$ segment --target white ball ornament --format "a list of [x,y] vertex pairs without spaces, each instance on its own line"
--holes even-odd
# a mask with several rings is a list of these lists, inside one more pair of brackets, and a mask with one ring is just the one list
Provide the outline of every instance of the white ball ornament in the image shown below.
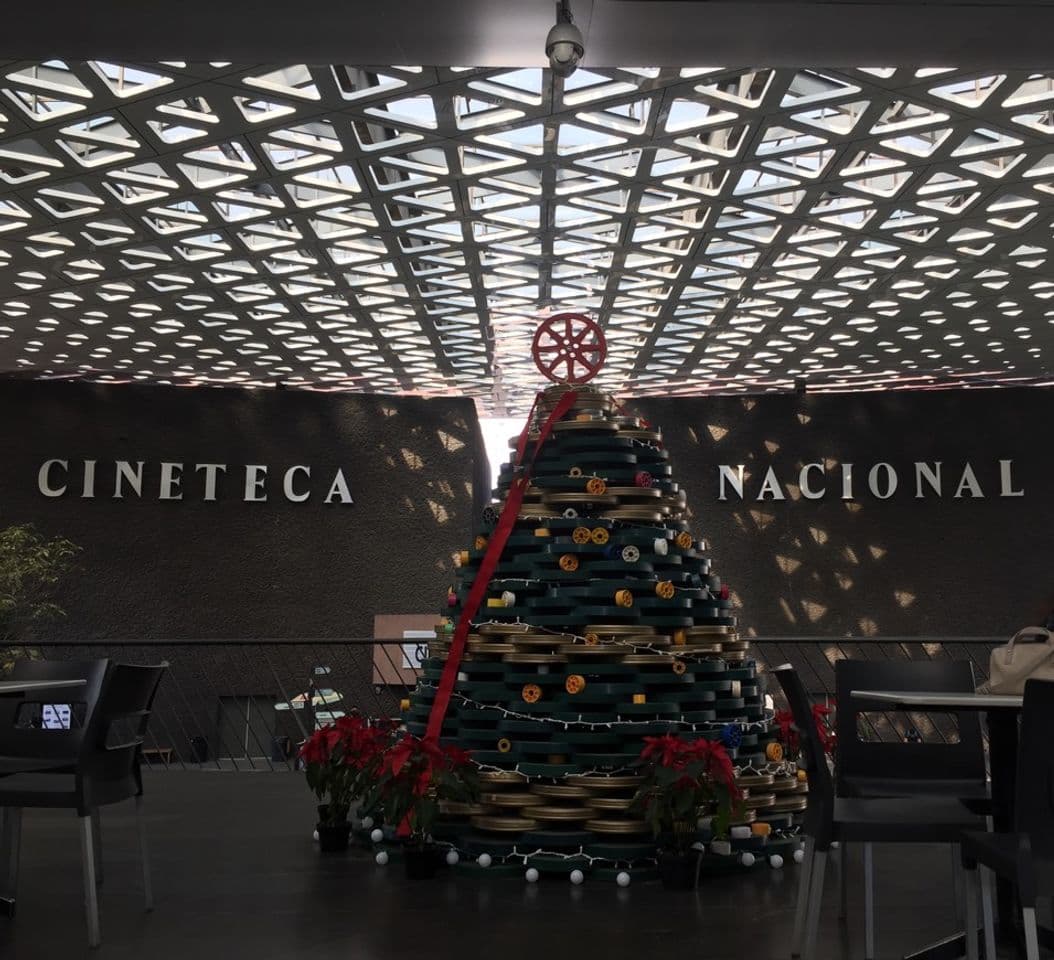
[[526,870],[525,874],[525,878],[528,883],[537,883],[540,877],[539,871],[536,868],[532,867]]
[[483,868],[487,868],[491,866],[493,861],[491,855],[486,853],[481,853],[477,859],[477,864]]
[[575,869],[571,872],[570,877],[571,883],[577,886],[582,884],[585,878],[583,871]]
[[631,882],[631,877],[628,872],[622,871],[617,874],[616,879],[617,886],[624,888],[629,886]]
[[379,843],[383,841],[384,837],[383,831],[379,828],[376,828],[371,831],[370,836],[370,840],[374,843]]
[[795,863],[800,864],[804,861],[805,856],[803,848],[799,848],[795,849],[793,853],[793,858]]
[[741,864],[746,867],[750,867],[754,865],[755,861],[755,855],[749,851],[742,853],[740,860]]
[[362,819],[362,825],[363,829],[369,830],[374,826],[374,820],[371,816],[367,816]]
[[317,829],[313,831],[313,841],[317,843],[318,841],[319,843],[319,834]]
[[388,864],[389,860],[389,854],[385,851],[381,850],[375,856],[375,861],[377,865],[384,866]]
[[448,866],[454,866],[458,864],[460,860],[460,854],[455,850],[449,850],[446,855],[445,860]]
[[782,856],[778,854],[774,854],[769,857],[769,864],[774,869],[778,869],[782,868],[784,864],[784,860]]

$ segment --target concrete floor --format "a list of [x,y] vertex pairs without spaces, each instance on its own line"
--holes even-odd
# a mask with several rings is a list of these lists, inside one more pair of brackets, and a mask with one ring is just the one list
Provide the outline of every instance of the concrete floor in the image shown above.
[[[103,947],[96,953],[86,948],[76,821],[71,812],[26,812],[20,896],[16,919],[0,919],[0,957],[4,960],[54,960],[90,956],[106,960],[447,960],[576,960],[647,957],[652,954],[696,960],[787,960],[798,871],[792,864],[778,871],[762,865],[729,878],[710,880],[695,893],[666,892],[656,881],[620,889],[609,883],[589,882],[578,888],[556,878],[531,887],[517,878],[447,875],[414,884],[404,878],[401,863],[378,868],[367,851],[320,856],[311,839],[314,803],[299,774],[171,771],[149,774],[146,790],[157,910],[143,913],[132,805],[104,812],[105,883],[101,895]],[[891,847],[877,849],[878,957],[893,959],[955,929],[947,848]],[[830,869],[819,950],[822,958],[862,958],[858,860],[851,858],[851,933],[836,920],[838,868]]]

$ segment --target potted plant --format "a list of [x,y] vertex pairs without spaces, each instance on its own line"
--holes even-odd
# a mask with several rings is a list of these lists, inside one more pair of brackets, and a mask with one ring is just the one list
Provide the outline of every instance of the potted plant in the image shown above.
[[440,861],[439,850],[430,837],[443,802],[473,803],[478,797],[478,780],[468,752],[452,746],[440,745],[436,740],[407,733],[388,748],[380,762],[378,775],[370,795],[372,803],[381,810],[387,822],[396,825],[396,836],[405,842],[404,861],[408,878],[416,879],[434,876]]
[[41,652],[21,645],[32,636],[34,629],[65,615],[63,609],[52,600],[54,589],[61,579],[72,569],[74,560],[80,548],[65,538],[45,539],[30,523],[8,527],[0,531],[0,677],[7,675],[18,658],[42,659]]
[[704,739],[686,740],[674,733],[658,737],[647,737],[640,758],[640,769],[643,777],[633,801],[633,808],[640,812],[660,844],[659,864],[662,881],[666,887],[688,889],[696,887],[700,854],[692,849],[701,815],[712,814],[712,830],[715,838],[725,838],[732,815],[738,809],[740,797],[731,760],[721,743]]
[[321,851],[328,852],[347,849],[350,830],[348,814],[354,800],[364,795],[373,780],[389,739],[388,728],[373,724],[359,716],[346,716],[315,731],[300,749],[300,757],[304,762],[307,782],[319,802],[317,831]]

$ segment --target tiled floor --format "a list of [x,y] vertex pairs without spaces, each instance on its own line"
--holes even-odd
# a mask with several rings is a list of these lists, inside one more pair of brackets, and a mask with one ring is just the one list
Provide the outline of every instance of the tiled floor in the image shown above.
[[[146,784],[157,906],[152,915],[143,913],[132,805],[104,813],[105,884],[101,895],[103,947],[94,955],[86,948],[76,821],[71,813],[27,813],[18,917],[0,920],[0,957],[4,960],[56,960],[91,955],[112,960],[437,960],[608,960],[654,956],[715,960],[782,960],[787,959],[797,874],[793,865],[776,871],[763,864],[728,879],[708,881],[697,893],[668,893],[657,883],[640,883],[625,889],[594,881],[577,888],[559,879],[531,886],[516,878],[455,876],[410,883],[397,863],[378,868],[367,851],[320,856],[311,840],[313,801],[300,776],[287,773],[184,772],[153,773]],[[893,959],[955,928],[947,848],[895,848],[877,851],[878,956]],[[821,935],[822,958],[862,957],[858,860],[851,863],[850,933],[836,921],[838,869],[828,871],[828,895]]]

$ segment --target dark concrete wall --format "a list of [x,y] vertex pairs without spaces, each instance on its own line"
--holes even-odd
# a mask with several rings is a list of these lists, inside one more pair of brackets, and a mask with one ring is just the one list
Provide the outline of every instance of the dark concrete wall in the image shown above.
[[[32,520],[45,533],[66,535],[83,548],[78,571],[58,597],[69,614],[49,634],[72,642],[104,638],[266,638],[370,636],[374,614],[439,610],[450,579],[450,553],[466,544],[472,525],[473,478],[484,457],[473,402],[462,399],[430,400],[301,392],[93,385],[0,380],[0,526]],[[113,460],[147,461],[143,498],[113,499]],[[69,459],[71,482],[66,496],[50,499],[37,492],[37,470],[49,458]],[[304,503],[289,503],[282,495],[281,472],[296,463],[312,466],[312,498]],[[243,503],[244,463],[270,466],[267,503]],[[158,501],[160,462],[185,463],[183,501]],[[228,463],[216,502],[206,502],[193,463]],[[338,466],[348,479],[354,505],[323,502]],[[96,498],[80,497],[80,460],[98,460]]]
[[[662,428],[677,478],[687,490],[698,533],[710,539],[716,568],[741,600],[742,625],[762,635],[1003,635],[1046,617],[1054,604],[1054,389],[1026,389],[637,400],[628,405]],[[796,485],[802,463],[827,460],[830,471],[827,496],[817,501],[802,499]],[[943,461],[944,498],[915,499],[914,461]],[[867,489],[867,470],[882,460],[897,468],[900,487],[889,500],[878,500]],[[718,500],[718,464],[746,465],[746,499]],[[966,460],[972,464],[985,498],[953,497]],[[785,502],[755,499],[770,464],[786,490]],[[1013,478],[1024,497],[999,497],[999,459],[1013,459]],[[840,463],[853,462],[857,500],[841,501]]]

